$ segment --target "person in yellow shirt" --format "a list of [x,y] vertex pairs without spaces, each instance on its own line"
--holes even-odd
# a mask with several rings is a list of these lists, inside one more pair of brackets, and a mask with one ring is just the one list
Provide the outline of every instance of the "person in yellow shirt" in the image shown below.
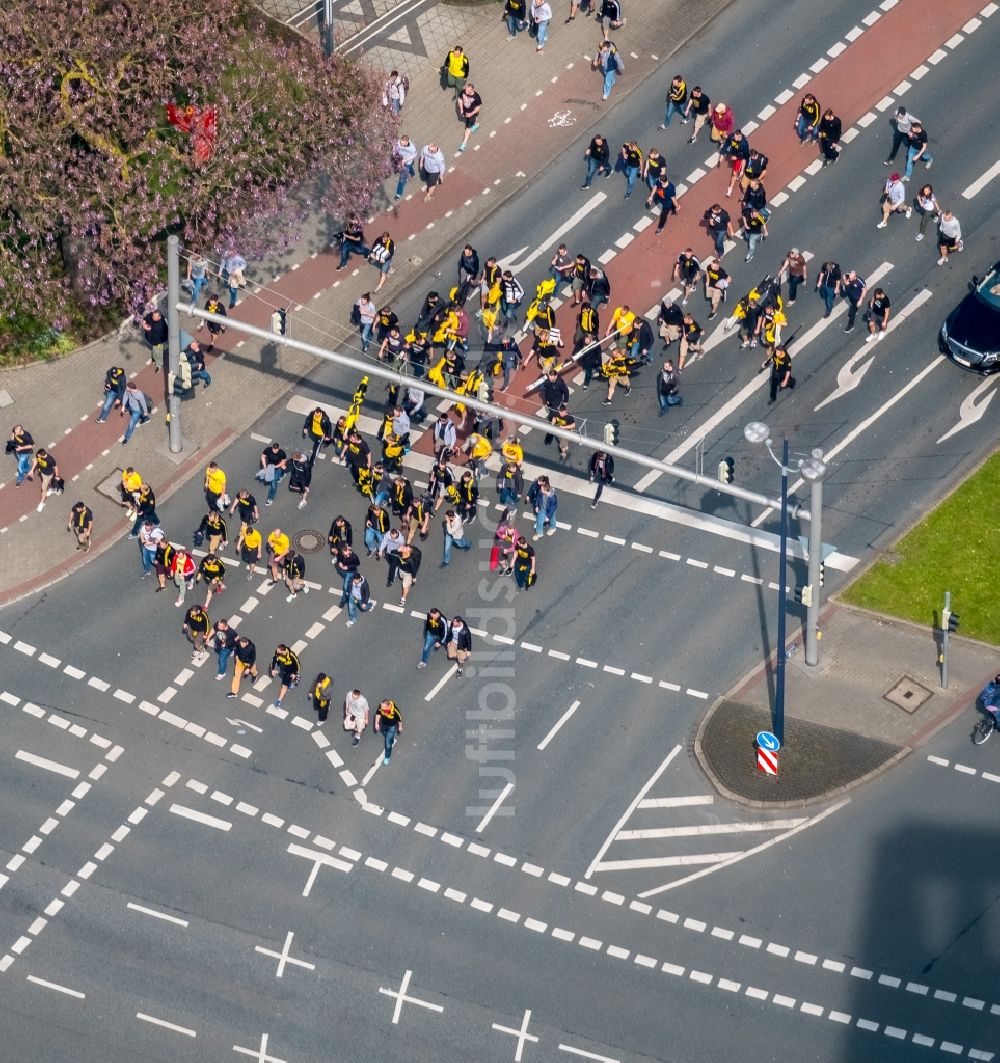
[[455,97],[457,101],[463,90],[470,71],[470,63],[461,45],[455,45],[448,53],[444,63],[447,85],[454,89]]
[[490,440],[478,433],[474,432],[469,435],[463,448],[468,456],[468,466],[477,480],[485,474],[485,464],[492,454],[493,450]]
[[206,470],[204,482],[205,498],[210,511],[222,512],[223,506],[222,499],[225,494],[227,480],[226,475],[216,462],[212,460]]
[[290,548],[290,538],[279,528],[277,528],[267,536],[267,545],[269,558],[268,562],[270,570],[272,583],[277,583],[282,577],[282,571],[284,567],[285,560]]
[[524,452],[516,436],[511,436],[502,444],[501,453],[504,462],[519,466],[523,463],[524,457]]
[[133,467],[129,466],[124,471],[121,478],[120,494],[123,507],[127,510],[134,510],[137,502],[139,493],[143,485],[142,477]]
[[631,343],[636,316],[627,305],[622,305],[615,310],[611,321],[606,332],[606,338],[616,334],[615,343],[620,350],[626,350]]
[[260,563],[263,543],[263,539],[259,530],[251,525],[245,525],[241,530],[237,545],[241,559],[247,565],[247,580],[251,581],[255,576],[256,566]]

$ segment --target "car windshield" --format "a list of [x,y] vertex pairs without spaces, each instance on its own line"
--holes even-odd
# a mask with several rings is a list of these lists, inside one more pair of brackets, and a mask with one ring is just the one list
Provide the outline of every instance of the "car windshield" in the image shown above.
[[977,288],[978,295],[993,309],[1000,311],[1000,269],[996,265],[986,276]]

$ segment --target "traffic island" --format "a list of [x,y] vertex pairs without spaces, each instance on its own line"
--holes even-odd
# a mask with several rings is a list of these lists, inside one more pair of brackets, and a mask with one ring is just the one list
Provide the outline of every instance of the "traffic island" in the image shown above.
[[755,735],[771,728],[771,712],[765,708],[722,698],[714,705],[702,723],[696,742],[696,755],[715,786],[723,795],[742,803],[757,806],[802,805],[840,793],[879,772],[910,751],[905,748],[855,733],[792,717],[785,717],[783,746],[777,755],[778,767],[776,775],[767,774],[759,768]]

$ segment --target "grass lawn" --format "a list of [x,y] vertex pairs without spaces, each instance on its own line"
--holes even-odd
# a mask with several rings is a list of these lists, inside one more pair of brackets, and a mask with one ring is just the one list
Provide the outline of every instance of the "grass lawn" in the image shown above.
[[938,620],[945,590],[952,591],[952,610],[960,615],[959,634],[1000,645],[1000,450],[933,511],[898,542],[889,553],[892,560],[881,559],[840,596],[846,602],[928,625]]

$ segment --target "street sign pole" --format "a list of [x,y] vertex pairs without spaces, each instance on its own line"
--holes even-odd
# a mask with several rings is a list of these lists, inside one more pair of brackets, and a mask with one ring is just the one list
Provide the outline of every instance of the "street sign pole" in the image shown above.
[[942,633],[941,674],[941,683],[943,690],[948,688],[948,663],[951,597],[950,591],[946,591],[944,597],[944,606],[942,612],[942,621],[941,625]]
[[180,322],[178,308],[180,297],[180,271],[179,240],[176,235],[170,235],[167,240],[167,266],[168,280],[167,303],[168,347],[166,364],[164,368],[168,415],[169,447],[171,453],[180,453],[182,449],[182,441],[180,417],[180,398],[175,394],[171,383],[179,371],[180,347]]

